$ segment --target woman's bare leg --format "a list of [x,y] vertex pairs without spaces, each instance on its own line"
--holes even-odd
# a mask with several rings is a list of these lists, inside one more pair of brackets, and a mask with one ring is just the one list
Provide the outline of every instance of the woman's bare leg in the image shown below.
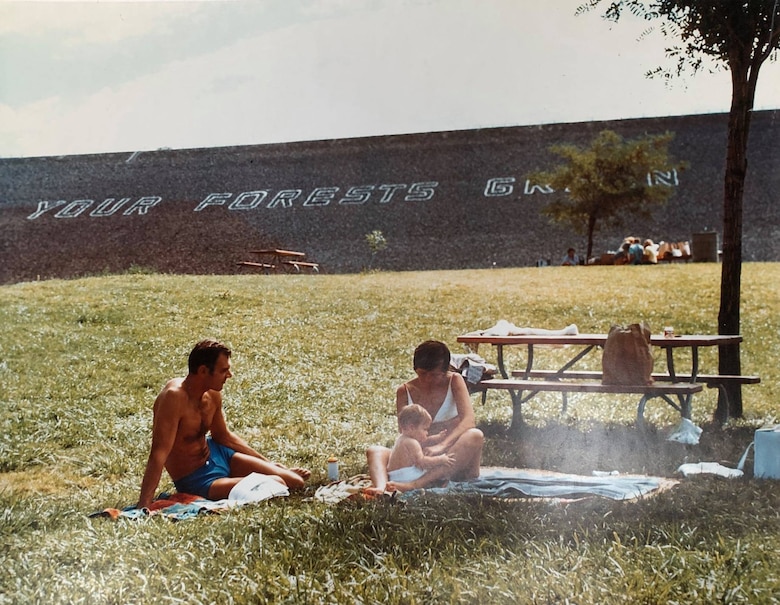
[[458,480],[465,480],[477,478],[480,472],[481,455],[484,443],[484,436],[481,430],[472,428],[462,434],[449,451],[455,459],[455,463],[453,467],[449,469],[451,478]]
[[371,479],[374,491],[381,493],[385,491],[388,478],[387,467],[390,455],[390,449],[382,446],[371,446],[366,451],[368,465],[369,475]]

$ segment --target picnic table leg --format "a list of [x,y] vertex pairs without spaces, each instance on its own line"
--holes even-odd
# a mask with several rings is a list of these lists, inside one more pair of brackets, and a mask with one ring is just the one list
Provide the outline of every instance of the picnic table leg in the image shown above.
[[[588,345],[576,355],[568,362],[558,370],[557,374],[560,375],[568,370],[580,360],[588,354],[597,345]],[[552,378],[554,379],[560,376],[557,376]]]
[[646,403],[649,398],[647,395],[643,395],[639,402],[637,410],[636,425],[638,428],[642,428],[645,426],[644,421],[644,412]]
[[510,390],[509,392],[511,397],[513,410],[511,423],[510,427],[510,431],[514,433],[519,433],[525,426],[522,415],[522,404],[523,400],[522,395],[522,391]]
[[[680,411],[682,417],[690,420],[692,409],[692,393],[676,395],[680,406],[673,406]],[[699,362],[698,347],[692,345],[692,364],[690,376],[690,382],[695,384],[698,373]],[[666,349],[668,372],[673,383],[677,381],[674,365],[673,348],[668,346]],[[668,398],[664,396],[667,402],[673,404]]]
[[730,403],[729,402],[728,390],[725,384],[720,383],[718,384],[719,396],[715,416],[715,418],[723,424],[727,422],[729,418]]
[[[557,375],[551,378],[553,380],[559,379],[560,375],[576,364],[580,360],[584,357],[593,349],[595,345],[589,345],[581,351],[573,358],[558,370]],[[562,403],[561,414],[566,414],[568,407],[568,395],[565,391],[561,393],[562,399]],[[530,371],[530,366],[527,370]]]
[[636,424],[638,428],[642,428],[646,426],[644,420],[644,413],[647,401],[652,398],[659,397],[663,399],[672,407],[680,413],[682,418],[690,419],[691,407],[689,398],[687,402],[680,401],[680,405],[677,405],[667,394],[647,395],[643,395],[638,405],[637,412]]
[[671,347],[667,347],[666,350],[667,368],[672,382],[677,382],[676,377],[674,365],[673,353],[673,349]]
[[501,374],[503,379],[508,379],[508,375],[505,366],[504,362],[503,349],[503,344],[496,344],[497,352],[497,362],[499,370]]
[[[697,380],[699,368],[699,348],[696,346],[692,346],[692,358],[691,381],[693,384]],[[683,408],[683,417],[690,419],[692,410],[692,394],[684,395],[684,403],[681,407]]]
[[533,367],[534,353],[534,347],[532,343],[529,343],[527,349],[527,356],[526,373],[524,378],[527,378],[529,374]]

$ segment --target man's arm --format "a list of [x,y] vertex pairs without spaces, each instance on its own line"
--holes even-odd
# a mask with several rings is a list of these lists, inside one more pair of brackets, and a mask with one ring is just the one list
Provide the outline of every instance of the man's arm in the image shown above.
[[165,391],[158,396],[154,406],[154,416],[152,442],[142,483],[137,507],[141,508],[150,506],[161,477],[163,469],[175,441],[179,418],[178,406],[175,394],[170,391]]

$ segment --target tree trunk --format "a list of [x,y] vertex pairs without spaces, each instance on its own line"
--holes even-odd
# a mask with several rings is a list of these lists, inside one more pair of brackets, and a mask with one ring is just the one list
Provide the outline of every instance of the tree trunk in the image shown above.
[[[747,149],[750,119],[755,91],[755,74],[750,74],[750,61],[746,58],[732,59],[730,63],[732,82],[732,102],[729,116],[727,152],[724,187],[721,292],[718,325],[718,334],[731,335],[740,333],[740,302],[742,247],[743,196],[747,165]],[[728,385],[720,392],[715,418],[723,422],[729,417],[741,417],[743,413],[740,384]],[[739,345],[719,347],[719,373],[723,375],[741,375]]]
[[593,236],[595,231],[596,219],[597,218],[593,215],[588,216],[587,237],[587,248],[585,260],[586,264],[587,264],[591,257],[592,259],[593,241]]

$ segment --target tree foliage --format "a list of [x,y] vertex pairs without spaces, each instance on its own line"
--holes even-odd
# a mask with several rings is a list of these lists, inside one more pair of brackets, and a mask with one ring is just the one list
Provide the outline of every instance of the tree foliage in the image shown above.
[[387,247],[388,243],[382,231],[380,230],[373,230],[365,235],[366,242],[371,252],[371,259],[368,267],[371,268],[376,255]]
[[680,170],[685,166],[672,160],[667,149],[675,134],[670,133],[627,140],[612,130],[604,130],[597,135],[586,148],[570,144],[553,145],[550,150],[563,159],[564,163],[549,171],[534,173],[531,179],[548,184],[555,190],[566,191],[566,195],[547,204],[541,211],[554,221],[568,225],[576,232],[587,236],[587,259],[592,256],[594,234],[599,223],[619,227],[627,217],[648,218],[655,207],[666,202],[673,191],[670,187],[655,184],[652,178],[652,171]]
[[[724,184],[721,290],[718,329],[720,334],[740,334],[740,290],[741,278],[743,197],[747,166],[747,150],[751,116],[760,68],[769,59],[776,59],[780,41],[780,0],[610,0],[603,3],[606,7],[604,17],[617,22],[625,11],[659,26],[661,33],[673,43],[665,53],[676,62],[674,68],[653,70],[650,75],[662,74],[668,78],[690,69],[694,74],[708,65],[729,69],[731,77],[732,96],[728,122],[727,148]],[[742,415],[741,393],[739,385],[726,387],[726,396],[722,394],[716,415],[719,419]],[[738,347],[721,347],[718,372],[725,375],[742,373]],[[590,0],[578,8],[577,13],[585,12],[602,4],[602,0]],[[645,33],[650,34],[655,28],[653,24]]]

